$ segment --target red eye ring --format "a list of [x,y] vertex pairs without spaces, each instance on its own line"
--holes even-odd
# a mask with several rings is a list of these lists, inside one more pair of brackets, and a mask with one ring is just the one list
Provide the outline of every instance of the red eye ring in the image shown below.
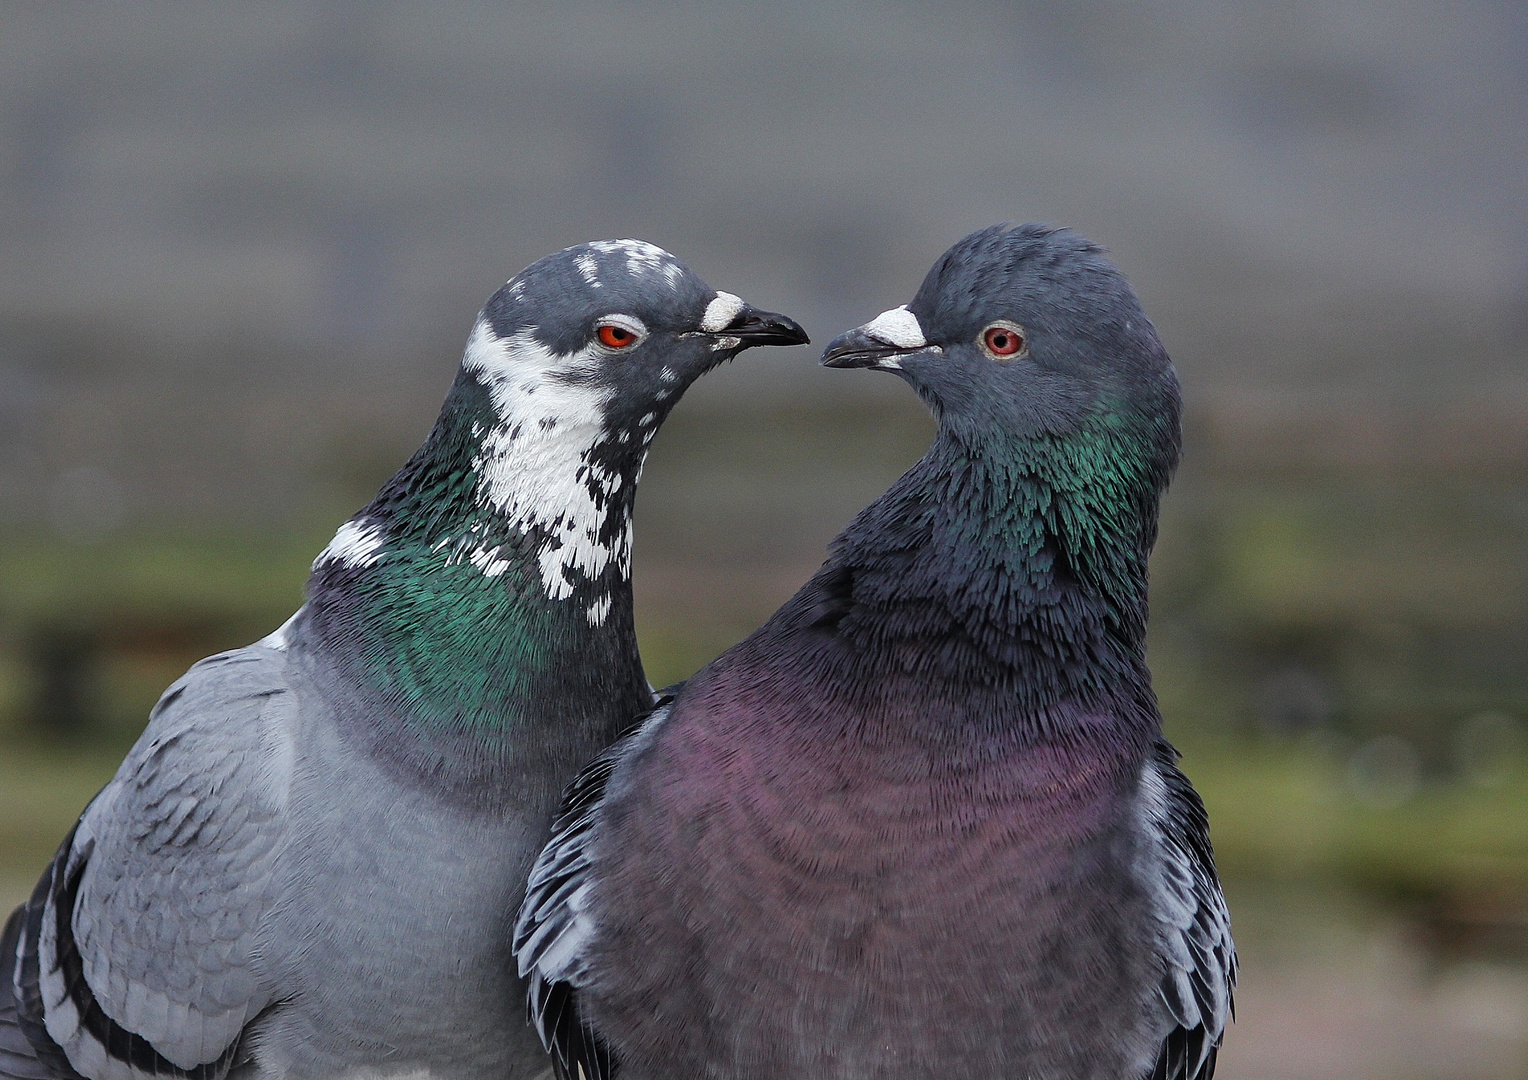
[[1023,333],[1016,327],[1006,324],[996,324],[984,329],[982,336],[982,343],[987,352],[995,358],[1004,359],[1016,356],[1024,351],[1026,343]]
[[607,348],[618,350],[628,348],[637,342],[637,334],[628,327],[613,323],[605,323],[598,326],[596,332],[599,342]]

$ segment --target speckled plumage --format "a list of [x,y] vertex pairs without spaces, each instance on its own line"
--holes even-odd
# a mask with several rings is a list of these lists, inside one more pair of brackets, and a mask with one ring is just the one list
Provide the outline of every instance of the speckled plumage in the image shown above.
[[[651,436],[692,380],[749,345],[805,341],[793,322],[737,304],[726,327],[701,329],[718,295],[664,251],[636,241],[612,241],[561,251],[528,267],[485,305],[439,420],[422,448],[316,559],[304,608],[262,642],[200,662],[166,692],[118,773],[84,812],[29,902],[9,919],[0,956],[0,1078],[331,1080],[344,1077],[527,1078],[547,1072],[548,1059],[522,1021],[507,924],[564,783],[653,700],[637,655],[627,558],[633,494]],[[613,320],[632,333],[627,348],[601,346],[597,327]]]
[[[935,410],[940,428],[931,451],[835,541],[823,569],[760,630],[700,673],[637,731],[584,773],[534,870],[516,934],[521,970],[532,976],[531,1014],[569,1075],[783,1080],[787,1077],[974,1080],[996,1076],[1208,1080],[1230,1007],[1235,961],[1202,808],[1163,738],[1144,653],[1147,557],[1156,535],[1157,503],[1178,457],[1180,399],[1172,366],[1128,285],[1097,248],[1069,232],[1026,226],[985,230],[960,242],[937,263],[907,311],[840,337],[825,354],[830,366],[874,366],[899,373]],[[1008,359],[985,353],[981,334],[998,319],[1022,328],[1026,348]]]

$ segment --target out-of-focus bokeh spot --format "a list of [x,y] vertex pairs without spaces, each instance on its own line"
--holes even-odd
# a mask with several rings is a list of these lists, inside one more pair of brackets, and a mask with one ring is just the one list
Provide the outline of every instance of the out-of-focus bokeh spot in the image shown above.
[[[429,430],[477,305],[506,277],[546,251],[596,237],[637,235],[669,247],[715,285],[800,318],[818,343],[910,297],[932,259],[965,231],[1003,219],[1060,221],[1109,245],[1138,288],[1181,370],[1188,405],[1186,462],[1168,499],[1154,568],[1151,656],[1166,722],[1207,802],[1244,957],[1243,993],[1219,1075],[1237,1078],[1508,1078],[1528,1072],[1528,19],[1520,4],[1058,2],[1014,4],[554,5],[308,3],[219,7],[13,5],[0,12],[0,905],[21,899],[75,815],[116,766],[161,689],[199,656],[261,637],[297,607],[310,558]],[[816,369],[814,351],[748,354],[694,389],[655,445],[638,506],[636,584],[644,659],[657,685],[685,676],[757,626],[814,569],[828,539],[924,451],[933,423],[894,378]]]

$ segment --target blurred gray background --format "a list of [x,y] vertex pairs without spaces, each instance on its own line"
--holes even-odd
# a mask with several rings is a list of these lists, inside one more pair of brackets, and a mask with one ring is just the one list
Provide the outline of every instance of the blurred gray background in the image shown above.
[[[1528,1077],[1528,188],[1528,8],[1520,3],[1159,2],[491,5],[332,1],[284,4],[13,4],[0,8],[0,902],[14,902],[139,730],[158,691],[199,655],[261,636],[299,603],[307,560],[429,430],[478,305],[508,276],[550,250],[599,237],[643,237],[674,251],[713,285],[799,317],[817,343],[909,298],[934,258],[965,232],[1002,219],[1064,223],[1107,245],[1131,277],[1178,364],[1188,403],[1188,448],[1154,564],[1153,663],[1169,727],[1207,800],[1246,962],[1240,1016],[1222,1058],[1223,1077]],[[682,677],[754,627],[812,571],[828,538],[924,450],[932,425],[896,379],[819,369],[806,350],[748,354],[695,387],[656,445],[639,504],[636,572],[642,645],[654,680]]]

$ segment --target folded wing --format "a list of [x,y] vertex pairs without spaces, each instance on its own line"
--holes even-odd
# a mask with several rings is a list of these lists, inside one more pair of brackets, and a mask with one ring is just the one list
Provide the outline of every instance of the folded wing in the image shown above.
[[588,908],[598,812],[610,782],[621,766],[651,738],[668,718],[678,686],[659,693],[654,713],[582,770],[566,791],[549,840],[532,869],[515,929],[514,946],[521,977],[529,977],[529,1018],[553,1059],[562,1080],[611,1080],[619,1067],[605,1042],[579,1010],[579,991],[588,981],[587,951],[595,929]]
[[1164,970],[1160,992],[1165,1032],[1150,1080],[1211,1080],[1225,1029],[1232,1015],[1237,960],[1231,936],[1229,914],[1217,878],[1203,803],[1177,765],[1177,751],[1161,740],[1143,775],[1143,794],[1149,834],[1156,846],[1148,854],[1145,871],[1156,902]]
[[255,964],[260,921],[272,902],[271,871],[283,841],[297,708],[278,651],[255,647],[205,659],[169,688],[152,713],[148,728],[113,779],[88,807],[21,912],[15,952],[0,959],[0,970],[12,978],[18,1024],[41,1060],[94,1080],[178,1077],[216,1080],[237,1061],[243,1029],[273,1001],[271,988],[263,985]]

